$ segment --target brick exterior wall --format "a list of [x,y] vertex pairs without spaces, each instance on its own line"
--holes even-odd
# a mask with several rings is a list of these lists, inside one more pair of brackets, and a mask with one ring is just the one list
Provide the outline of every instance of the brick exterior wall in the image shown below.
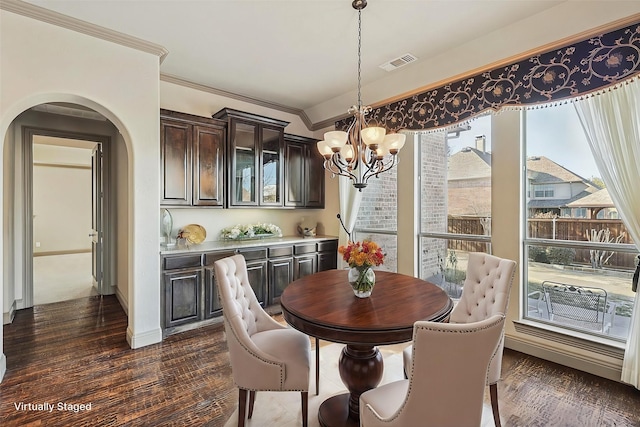
[[[369,180],[367,186],[363,191],[363,195],[355,227],[356,229],[367,229],[397,231],[397,191],[397,167],[395,166],[390,170],[383,173],[377,178],[373,177]],[[397,237],[393,235],[375,234],[356,232],[354,238],[358,241],[369,239],[374,241],[381,246],[385,254],[385,263],[377,269],[397,272]]]
[[[421,232],[436,232],[443,233],[447,232],[447,145],[445,131],[425,134],[420,136],[421,170],[422,181],[421,186]],[[422,252],[420,256],[420,274],[422,279],[429,279],[436,273],[440,271],[440,266],[446,257],[446,241],[441,239],[422,238],[421,243]]]

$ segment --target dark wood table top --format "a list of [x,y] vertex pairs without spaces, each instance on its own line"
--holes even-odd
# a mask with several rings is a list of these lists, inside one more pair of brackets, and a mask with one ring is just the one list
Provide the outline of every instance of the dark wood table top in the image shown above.
[[355,296],[347,278],[348,270],[328,270],[301,278],[289,284],[282,294],[280,302],[285,320],[293,327],[309,335],[334,342],[350,344],[386,345],[411,341],[414,322],[420,320],[445,321],[453,307],[452,301],[444,291],[434,284],[411,276],[376,270],[376,283],[370,298],[359,298]]

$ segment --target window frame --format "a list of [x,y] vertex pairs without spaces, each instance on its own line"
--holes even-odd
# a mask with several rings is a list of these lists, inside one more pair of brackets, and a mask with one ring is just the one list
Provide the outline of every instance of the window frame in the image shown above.
[[[548,331],[550,340],[561,341],[553,335],[564,335],[587,341],[592,343],[608,345],[618,348],[623,348],[626,343],[626,337],[622,338],[603,333],[597,333],[563,324],[529,316],[529,246],[555,247],[562,248],[613,251],[623,253],[639,254],[635,244],[615,243],[602,243],[587,241],[556,239],[533,238],[528,236],[529,201],[537,198],[529,198],[531,193],[535,194],[533,187],[527,178],[527,114],[529,110],[523,109],[520,116],[521,136],[520,148],[522,167],[522,173],[520,190],[521,208],[520,220],[522,233],[521,242],[522,265],[521,270],[522,274],[519,307],[520,305],[520,320],[516,323],[516,330],[538,329]],[[575,210],[571,209],[572,218]]]

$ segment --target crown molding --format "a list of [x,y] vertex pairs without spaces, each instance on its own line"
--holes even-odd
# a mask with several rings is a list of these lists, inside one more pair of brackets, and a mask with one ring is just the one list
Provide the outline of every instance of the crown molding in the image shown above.
[[168,53],[168,50],[162,46],[131,36],[100,26],[34,5],[18,0],[0,0],[0,9],[64,28],[114,43],[158,56],[161,64]]
[[160,80],[196,90],[230,98],[287,113],[299,116],[305,125],[310,130],[315,130],[316,125],[312,124],[304,110],[286,106],[279,104],[239,94],[193,82],[179,77],[163,73],[160,73]]

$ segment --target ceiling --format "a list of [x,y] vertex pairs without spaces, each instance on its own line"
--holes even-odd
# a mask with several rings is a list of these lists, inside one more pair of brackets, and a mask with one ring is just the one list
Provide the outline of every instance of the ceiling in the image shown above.
[[[357,13],[351,6],[351,0],[84,0],[27,0],[32,4],[162,46],[169,52],[160,66],[161,74],[298,111],[314,125],[342,116],[356,100],[357,74]],[[495,62],[628,15],[640,12],[640,2],[571,0],[567,1],[525,0],[371,0],[362,13],[362,94],[364,104],[376,104],[398,95]],[[419,59],[390,73],[378,66],[407,53],[414,55]],[[622,9],[612,13],[614,3],[624,5]],[[588,19],[584,17],[590,7]]]

